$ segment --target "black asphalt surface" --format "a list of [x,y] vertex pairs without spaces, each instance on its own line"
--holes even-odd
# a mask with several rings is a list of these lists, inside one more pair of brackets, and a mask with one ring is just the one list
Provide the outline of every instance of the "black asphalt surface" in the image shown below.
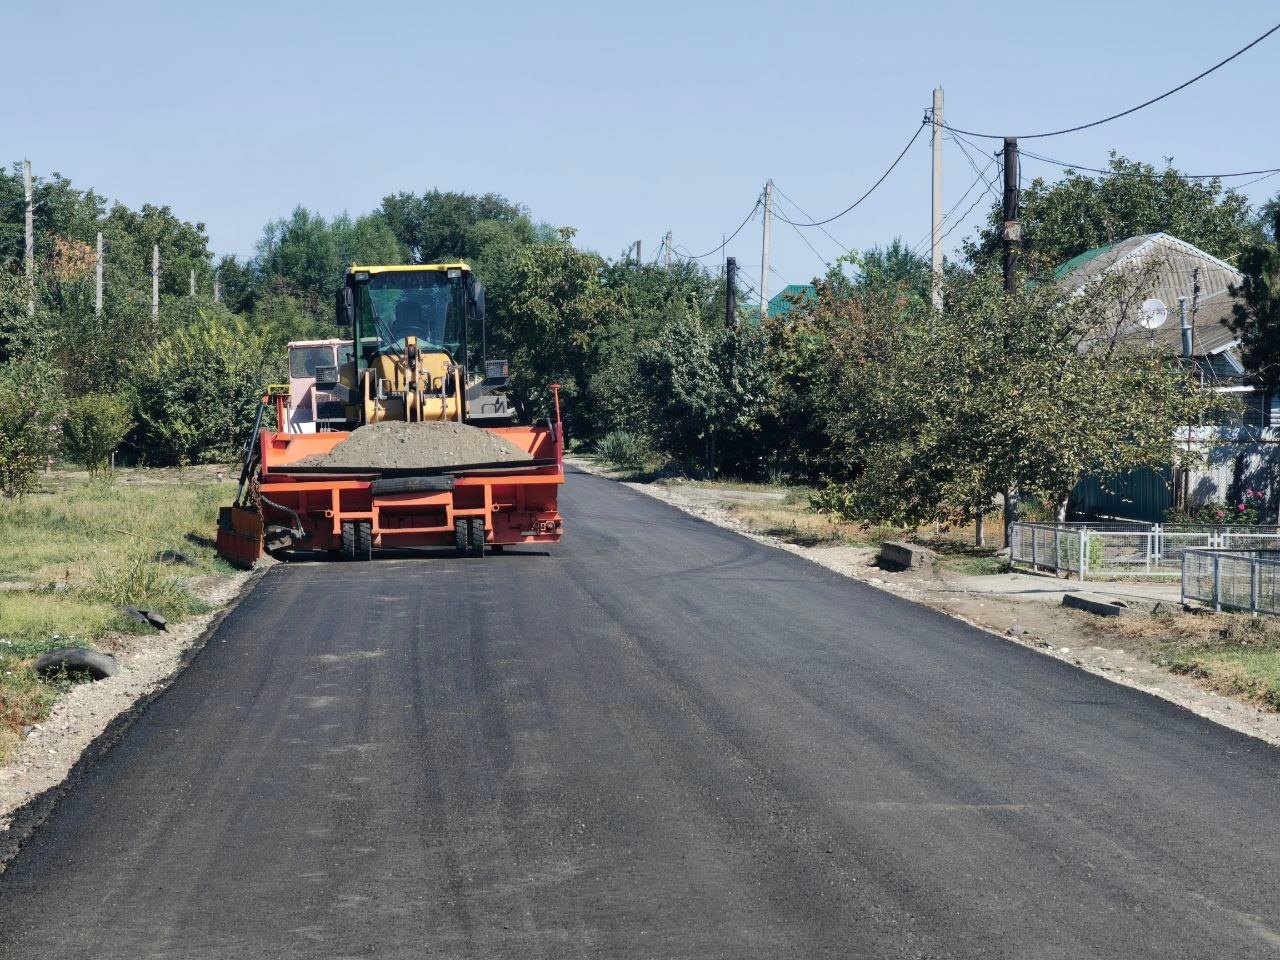
[[7,958],[720,958],[1239,958],[1280,957],[1280,752],[1184,712],[682,514],[633,491],[590,476],[571,475],[562,501],[569,536],[548,554],[276,567],[218,629],[195,661],[68,794],[0,877],[0,957]]

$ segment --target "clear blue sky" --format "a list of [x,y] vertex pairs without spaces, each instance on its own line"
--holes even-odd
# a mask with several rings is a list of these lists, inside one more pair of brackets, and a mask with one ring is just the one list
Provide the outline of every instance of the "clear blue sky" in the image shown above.
[[[1277,4],[1253,0],[1215,6],[1183,0],[1052,3],[755,3],[391,3],[273,2],[45,2],[5,10],[5,62],[11,92],[0,105],[5,161],[29,156],[38,172],[56,171],[134,207],[148,201],[168,204],[183,217],[204,222],[217,252],[250,253],[264,223],[301,204],[328,214],[367,211],[387,192],[431,188],[498,192],[527,205],[537,219],[578,227],[580,243],[613,257],[639,237],[649,257],[668,228],[681,249],[702,254],[743,219],[767,176],[812,216],[825,217],[847,205],[878,177],[917,126],[936,83],[946,89],[946,120],[962,128],[1022,134],[1069,125],[1123,109],[1199,72],[1280,20]],[[1170,155],[1188,173],[1280,167],[1280,134],[1272,118],[1279,34],[1181,95],[1102,128],[1026,146],[1074,162],[1103,166],[1108,148],[1155,163]],[[929,148],[926,134],[869,202],[828,228],[839,242],[856,249],[901,236],[913,245],[929,231]],[[823,264],[789,226],[776,223],[773,287],[809,279]],[[946,208],[956,202],[975,176],[955,145],[946,143]],[[760,230],[753,224],[728,248],[758,284]],[[840,252],[835,242],[814,229],[806,235],[824,258]],[[1280,188],[1278,177],[1245,189],[1256,202]],[[946,243],[953,250],[986,206],[985,200]],[[1027,160],[1027,176],[1054,172]]]

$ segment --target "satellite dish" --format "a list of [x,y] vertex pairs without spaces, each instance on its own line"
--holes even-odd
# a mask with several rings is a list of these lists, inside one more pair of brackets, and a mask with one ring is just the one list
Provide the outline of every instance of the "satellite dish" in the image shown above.
[[1138,322],[1144,329],[1155,330],[1164,324],[1168,317],[1168,308],[1159,298],[1151,298],[1144,301],[1141,306],[1141,315]]

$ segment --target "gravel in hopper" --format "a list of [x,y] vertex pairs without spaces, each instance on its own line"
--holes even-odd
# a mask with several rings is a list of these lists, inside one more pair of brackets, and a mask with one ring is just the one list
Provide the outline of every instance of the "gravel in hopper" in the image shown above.
[[358,428],[345,440],[335,446],[328,454],[309,457],[297,462],[298,466],[387,469],[422,469],[506,462],[522,462],[534,459],[528,453],[491,431],[451,421],[414,423],[385,421]]

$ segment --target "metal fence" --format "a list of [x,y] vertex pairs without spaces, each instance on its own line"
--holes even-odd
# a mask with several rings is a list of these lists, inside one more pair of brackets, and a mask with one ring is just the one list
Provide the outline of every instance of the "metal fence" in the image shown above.
[[1188,549],[1183,554],[1181,588],[1182,602],[1193,600],[1211,606],[1216,610],[1234,610],[1255,613],[1280,614],[1280,550],[1228,550]]
[[1183,573],[1183,555],[1189,550],[1263,551],[1280,550],[1280,526],[1232,526],[1064,523],[1046,524],[1017,522],[1012,525],[1010,540],[1011,562],[1075,575],[1082,579],[1120,577],[1175,577]]

